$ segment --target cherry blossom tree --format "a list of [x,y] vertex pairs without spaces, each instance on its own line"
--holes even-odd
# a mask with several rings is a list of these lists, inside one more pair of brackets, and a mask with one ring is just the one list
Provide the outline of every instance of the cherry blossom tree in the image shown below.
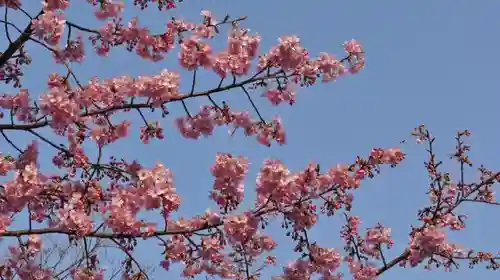
[[[342,44],[346,53],[339,56],[327,53],[309,54],[296,35],[282,36],[272,49],[260,50],[261,37],[244,27],[246,16],[219,16],[203,10],[197,23],[175,18],[170,19],[162,32],[154,33],[137,18],[124,18],[123,9],[154,9],[170,11],[190,1],[158,0],[119,1],[115,0],[42,0],[37,14],[30,14],[24,7],[28,0],[0,0],[4,15],[0,21],[4,27],[6,47],[0,54],[0,79],[15,89],[0,96],[0,131],[4,140],[0,157],[0,235],[3,241],[13,240],[4,252],[0,274],[1,279],[98,279],[118,277],[125,279],[151,279],[148,270],[142,266],[134,250],[150,239],[163,250],[160,262],[150,266],[169,271],[174,264],[182,266],[182,277],[226,279],[264,279],[263,272],[277,264],[275,250],[288,250],[296,259],[283,267],[274,279],[375,279],[394,267],[434,266],[455,269],[462,261],[472,266],[482,263],[488,268],[496,269],[499,256],[493,252],[476,252],[448,241],[446,232],[464,229],[466,217],[459,212],[462,204],[471,202],[495,204],[493,186],[500,178],[500,173],[480,167],[480,178],[474,182],[465,182],[464,169],[473,165],[467,154],[471,148],[465,141],[470,134],[467,130],[456,133],[456,150],[450,157],[461,165],[457,175],[444,172],[434,150],[435,137],[422,124],[411,133],[429,154],[425,165],[429,178],[429,205],[422,208],[410,232],[406,249],[389,259],[386,253],[392,246],[391,229],[381,224],[360,227],[361,218],[352,214],[354,196],[363,183],[405,160],[405,155],[398,147],[374,148],[366,155],[355,158],[353,162],[325,168],[313,163],[293,172],[280,160],[268,160],[263,163],[254,186],[244,186],[249,164],[247,156],[218,153],[210,170],[214,178],[213,187],[207,197],[219,206],[193,217],[173,218],[184,199],[177,193],[172,171],[160,162],[153,166],[144,166],[136,160],[124,158],[103,159],[102,153],[104,149],[127,137],[132,126],[130,115],[140,116],[142,143],[162,140],[165,136],[159,121],[150,121],[143,112],[150,111],[158,118],[170,119],[187,142],[209,136],[219,127],[228,127],[231,134],[240,133],[265,146],[286,144],[285,128],[280,118],[265,119],[254,102],[254,98],[265,98],[273,105],[293,105],[299,88],[336,81],[363,69],[365,62],[365,51],[359,41],[349,39]],[[176,52],[179,67],[191,74],[181,79],[180,71],[167,69],[150,76],[128,76],[80,81],[72,67],[77,64],[85,65],[86,54],[93,53],[105,58],[120,48],[151,63],[163,61],[169,53]],[[32,61],[27,45],[34,45],[52,54],[54,65],[62,66],[64,70],[45,77],[47,87],[33,93],[23,88],[24,72]],[[318,217],[340,216],[344,224],[340,236],[345,248],[327,248],[309,238],[308,233],[317,223]],[[72,5],[92,5],[101,26],[91,27],[66,17],[65,12]],[[212,96],[231,90],[242,91],[248,102],[249,111],[237,111],[227,102],[217,102]],[[293,241],[295,247],[281,248],[267,228],[272,223],[282,223],[282,234]],[[197,75],[211,71],[220,77],[212,88],[200,90],[196,87]],[[22,147],[8,136],[14,131],[33,136],[37,140]],[[250,208],[242,206],[245,187],[255,192],[256,197]],[[110,248],[119,249],[122,259],[116,264],[102,253]],[[196,113],[186,106],[188,98],[207,101]],[[41,149],[55,149],[51,162],[45,162],[38,156]],[[162,223],[139,219],[139,213],[145,211],[162,219]],[[9,19],[15,14],[29,19],[29,24],[20,27]],[[170,114],[169,106],[174,103],[182,104],[185,112],[181,115]],[[215,51],[212,43],[218,39],[227,40],[226,48]],[[98,155],[92,155],[85,148],[88,142],[98,146]],[[180,83],[190,83],[191,90],[182,93]],[[16,154],[5,153],[7,147],[15,149]],[[13,225],[23,219],[23,229]],[[66,142],[57,142],[48,133]]]

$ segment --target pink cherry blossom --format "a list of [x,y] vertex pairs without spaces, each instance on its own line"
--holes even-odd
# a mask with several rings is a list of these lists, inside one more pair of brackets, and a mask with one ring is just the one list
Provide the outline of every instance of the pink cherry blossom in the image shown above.
[[18,9],[22,4],[21,5],[21,0],[0,0],[0,7],[5,6],[12,9]]
[[211,47],[207,43],[199,42],[199,38],[193,37],[183,41],[179,55],[180,64],[184,67],[189,70],[193,70],[200,66],[207,68],[212,67],[212,51]]
[[[123,10],[124,9],[124,5],[122,2],[114,0],[103,0],[105,1],[100,1],[99,6],[98,4],[99,9],[95,11],[95,17],[100,20],[104,20],[108,18],[115,17],[119,16]],[[87,0],[90,1],[94,1],[92,0]]]
[[46,11],[59,10],[57,9],[63,10],[69,7],[70,3],[69,0],[48,0],[43,3],[44,4],[44,8]]
[[87,269],[80,269],[72,271],[72,275],[74,280],[104,280],[104,274],[102,270],[97,272],[91,271]]
[[42,39],[51,45],[56,45],[59,41],[63,33],[66,21],[64,18],[64,15],[56,11],[48,10],[41,15],[39,19],[33,19],[32,24],[34,33],[38,38]]
[[238,157],[234,158],[231,154],[218,153],[216,157],[216,162],[212,168],[212,174],[216,179],[210,196],[222,209],[235,209],[243,199],[244,195],[244,190],[243,181],[248,170],[249,164],[248,159],[243,157]]

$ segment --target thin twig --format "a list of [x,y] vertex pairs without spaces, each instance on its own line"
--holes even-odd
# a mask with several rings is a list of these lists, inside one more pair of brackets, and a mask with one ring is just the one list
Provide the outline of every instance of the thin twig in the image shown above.
[[247,97],[253,108],[257,114],[262,123],[264,124],[266,123],[264,119],[260,113],[257,107],[251,97],[247,90],[246,90],[244,86],[241,86],[242,89]]

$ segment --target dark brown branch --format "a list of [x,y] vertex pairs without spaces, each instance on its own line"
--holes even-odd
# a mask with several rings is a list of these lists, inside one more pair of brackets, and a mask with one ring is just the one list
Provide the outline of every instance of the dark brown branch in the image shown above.
[[[30,22],[23,32],[13,43],[9,44],[8,48],[0,55],[0,66],[3,66],[29,39],[31,35],[32,29],[31,30],[32,24],[32,22]],[[41,10],[35,18],[37,18],[44,13]]]
[[96,30],[83,27],[77,24],[67,21],[66,20],[66,24],[70,27],[73,27],[79,30],[100,35],[100,32]]
[[6,141],[16,150],[20,153],[23,153],[23,151],[14,143],[13,142],[5,133],[3,130],[0,130],[0,132]]
[[[406,260],[410,255],[410,250],[407,248],[402,254],[395,258],[386,265],[382,266],[377,272],[377,276],[380,275],[386,271],[390,269],[402,261]],[[483,186],[491,184],[495,182],[500,175],[500,171],[492,175],[487,179],[478,184],[474,184],[471,193],[475,192]],[[461,203],[461,202],[465,201],[465,198],[459,202],[449,209],[447,212],[451,212],[457,208]]]
[[4,27],[7,39],[8,39],[10,45],[11,43],[12,45],[12,39],[11,41],[10,33],[8,27],[8,11],[9,9],[7,5],[5,6],[4,19]]
[[119,249],[123,251],[130,259],[136,266],[139,271],[145,278],[149,280],[149,278],[146,273],[142,268],[139,263],[133,256],[129,251],[127,248],[120,244],[120,242],[114,239],[111,239],[111,241],[117,245]]
[[249,93],[243,85],[241,87],[245,94],[247,98],[251,104],[254,110],[257,114],[260,120],[264,125],[265,123],[265,121],[258,109],[254,102]]
[[[253,78],[248,79],[236,84],[232,84],[218,88],[212,89],[207,91],[195,93],[191,95],[188,94],[173,98],[167,101],[163,104],[176,102],[183,101],[187,99],[194,98],[202,96],[207,96],[219,92],[225,91],[244,86],[244,85],[259,81],[276,78],[275,77],[282,74],[281,71],[278,73],[271,74],[263,77]],[[81,114],[80,117],[92,116],[110,113],[114,111],[129,109],[146,108],[151,108],[151,104],[147,103],[139,103],[135,104],[127,104],[117,105],[93,111]],[[40,122],[29,124],[0,124],[0,129],[9,130],[27,130],[39,128],[47,126],[52,122],[49,120],[45,120]],[[289,77],[295,74],[291,74],[287,76],[278,76],[281,77]]]
[[462,199],[463,202],[472,202],[485,204],[492,205],[500,206],[500,202],[490,201],[481,200],[467,199]]

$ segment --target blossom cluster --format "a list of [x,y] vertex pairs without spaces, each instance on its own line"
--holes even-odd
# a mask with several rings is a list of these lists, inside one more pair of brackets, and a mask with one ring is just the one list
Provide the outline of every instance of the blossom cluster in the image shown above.
[[[181,201],[174,185],[172,172],[160,163],[153,168],[147,169],[134,162],[123,167],[124,171],[132,175],[133,180],[126,183],[113,182],[107,189],[95,180],[83,185],[80,181],[62,182],[60,178],[43,175],[38,168],[38,146],[35,141],[18,159],[2,157],[1,163],[3,175],[12,172],[14,178],[6,183],[2,195],[2,233],[9,230],[11,213],[19,212],[29,204],[32,212],[32,218],[39,222],[47,222],[57,231],[70,233],[81,237],[94,235],[96,226],[95,213],[101,213],[103,222],[113,233],[146,237],[157,234],[157,224],[137,219],[139,211],[159,209],[167,222],[167,231],[177,232],[166,245],[166,259],[161,265],[167,269],[171,262],[186,262],[191,258],[200,259],[198,265],[187,265],[183,273],[187,276],[193,276],[204,272],[225,277],[238,274],[238,262],[224,252],[226,241],[234,248],[243,248],[242,255],[255,257],[273,250],[278,245],[272,238],[259,230],[262,217],[280,213],[295,224],[296,232],[314,225],[317,214],[314,200],[318,198],[318,194],[338,187],[350,188],[345,178],[352,176],[348,170],[340,171],[334,168],[326,174],[312,175],[310,166],[304,171],[296,173],[289,170],[281,163],[274,161],[267,161],[259,174],[256,205],[260,205],[258,211],[251,211],[240,214],[236,213],[222,217],[211,211],[191,219],[172,220],[169,215],[180,207]],[[212,172],[216,179],[211,195],[219,205],[227,210],[235,209],[243,198],[243,183],[249,164],[248,159],[228,154],[218,154]],[[337,251],[314,246],[309,249],[314,262],[309,263],[305,272],[330,275],[339,267],[340,256]],[[189,237],[181,234],[200,231],[221,226],[220,237],[210,235],[201,239],[201,249],[197,247],[193,249]],[[89,214],[87,205],[94,205],[97,212]],[[271,171],[273,164],[281,169],[278,174]],[[268,205],[262,205],[262,196],[268,196]],[[394,158],[387,164],[396,164],[402,159]],[[75,277],[83,277],[78,275],[89,271],[75,271]],[[372,164],[384,164],[383,160],[374,160]],[[330,176],[340,176],[341,171],[344,175],[342,180]],[[291,268],[286,268],[285,275],[291,273]],[[278,181],[288,186],[277,186]],[[308,197],[308,202],[302,202],[303,197]],[[397,154],[398,150],[386,150]],[[277,193],[269,193],[274,188]],[[303,211],[303,207],[308,207],[308,211]],[[272,263],[272,255],[267,259]]]

